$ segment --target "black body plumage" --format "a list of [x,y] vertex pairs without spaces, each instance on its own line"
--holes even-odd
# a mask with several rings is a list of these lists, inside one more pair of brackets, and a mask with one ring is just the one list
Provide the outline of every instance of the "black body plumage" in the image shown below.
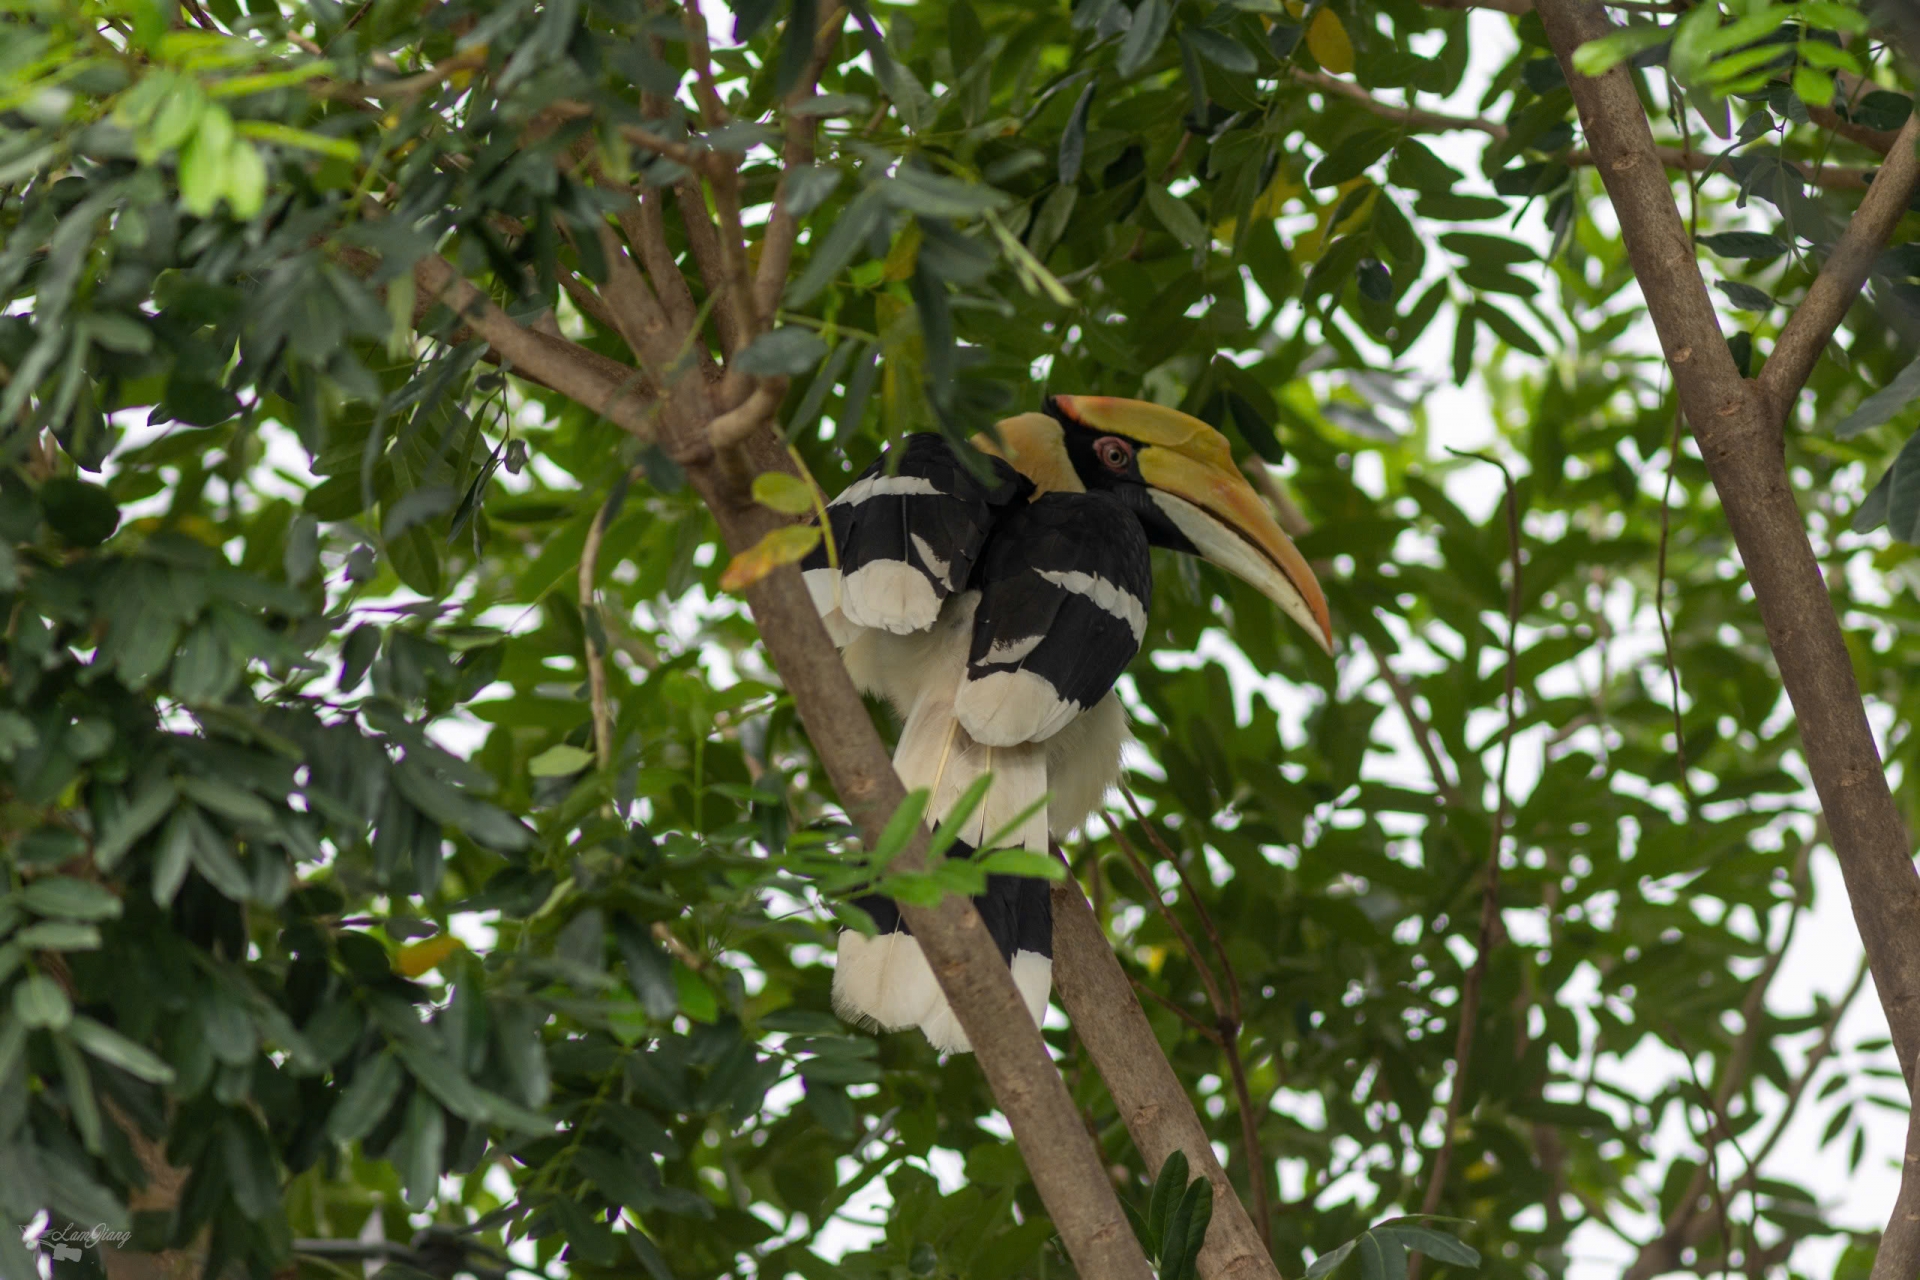
[[[824,544],[802,563],[842,646],[861,628],[904,637],[933,631],[943,608],[968,610],[937,626],[966,625],[964,671],[925,672],[925,686],[953,689],[946,719],[987,754],[998,787],[1018,785],[1011,771],[1020,758],[1032,758],[1044,790],[1043,744],[1106,696],[1142,643],[1152,586],[1149,538],[1133,508],[1110,491],[1036,493],[1034,483],[999,458],[986,458],[991,473],[985,479],[961,462],[946,439],[923,433],[908,437],[857,477],[827,508],[840,567],[837,579],[828,570]],[[1022,976],[1022,953],[1049,962],[1052,954],[1049,887],[1044,880],[995,874],[974,903],[1002,955]],[[882,936],[908,931],[895,904],[882,896],[856,897]],[[889,1021],[874,1009],[849,1000],[851,1014]],[[937,784],[901,768],[909,786]],[[973,846],[962,841],[949,856],[972,856]],[[958,647],[940,660],[962,663]],[[902,704],[903,717],[922,712]]]

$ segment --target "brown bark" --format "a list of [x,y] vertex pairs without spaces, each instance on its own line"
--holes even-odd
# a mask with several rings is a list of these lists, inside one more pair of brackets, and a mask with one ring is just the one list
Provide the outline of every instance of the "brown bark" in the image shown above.
[[1920,1275],[1920,1106],[1910,1110],[1900,1187],[1894,1208],[1880,1244],[1869,1280],[1913,1280]]
[[1911,115],[1901,129],[1852,220],[1801,304],[1794,310],[1756,380],[1783,420],[1837,327],[1859,295],[1871,267],[1884,248],[1892,229],[1906,212],[1920,177],[1920,161],[1915,148],[1920,142],[1920,115]]
[[[1594,0],[1542,0],[1535,6],[1567,78],[1685,412],[1741,554],[1786,691],[1795,710],[1807,765],[1824,811],[1904,1074],[1911,1080],[1920,1056],[1920,875],[1916,875],[1909,837],[1889,789],[1843,638],[1789,482],[1784,459],[1782,402],[1739,375],[1721,330],[1632,80],[1623,66],[1591,79],[1572,69],[1572,53],[1613,28]],[[1823,347],[1829,331],[1812,334]]]

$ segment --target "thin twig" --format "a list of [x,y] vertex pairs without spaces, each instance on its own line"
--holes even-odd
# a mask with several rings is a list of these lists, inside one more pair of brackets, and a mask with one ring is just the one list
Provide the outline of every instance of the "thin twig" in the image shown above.
[[1384,656],[1375,652],[1374,657],[1378,668],[1408,724],[1410,734],[1426,763],[1440,799],[1449,807],[1458,810],[1465,808],[1465,799],[1444,770],[1439,749],[1438,732],[1413,704],[1414,691],[1409,682],[1389,665]]
[[761,379],[743,403],[713,419],[708,430],[710,444],[717,451],[737,445],[769,423],[784,398],[788,382],[785,376],[771,376]]
[[719,94],[713,74],[709,29],[699,0],[684,0],[683,20],[687,36],[687,53],[695,78],[695,96],[707,127],[714,128],[728,123],[730,117]]
[[[1435,1214],[1442,1198],[1459,1118],[1464,1100],[1484,976],[1498,934],[1500,854],[1510,811],[1507,783],[1512,738],[1517,717],[1517,636],[1522,595],[1522,537],[1516,484],[1507,467],[1490,455],[1472,454],[1499,468],[1505,482],[1505,511],[1510,543],[1510,575],[1505,693],[1505,712],[1496,782],[1497,799],[1484,878],[1476,957],[1463,982],[1454,1055],[1455,1069],[1433,1165],[1423,1199],[1423,1213]],[[1419,1255],[1409,1263],[1409,1280],[1419,1280]]]
[[1154,907],[1174,934],[1197,973],[1218,1019],[1225,1023],[1231,1020],[1224,994],[1190,934],[1166,903],[1149,870],[1126,837],[1112,814],[1107,814],[1107,821],[1116,843],[1138,882],[1142,885]]
[[1131,790],[1122,782],[1118,787],[1134,817],[1167,864],[1175,871],[1210,943],[1224,978],[1224,992],[1199,956],[1190,935],[1159,897],[1158,889],[1111,814],[1106,815],[1107,824],[1134,871],[1156,902],[1201,976],[1216,1013],[1219,1034],[1209,1037],[1222,1048],[1235,1090],[1242,1129],[1243,1150],[1254,1200],[1251,1216],[1263,1246],[1271,1250],[1271,1199],[1263,1149],[1259,1135],[1259,1120],[1266,1107],[1255,1108],[1240,1041],[1244,1020],[1242,989],[1222,935],[1182,863],[1147,820]]
[[796,110],[814,91],[820,75],[841,35],[847,10],[838,0],[828,0],[827,11],[816,33],[812,56],[806,70],[785,99],[784,141],[781,174],[775,193],[773,207],[761,239],[761,250],[753,288],[756,312],[770,318],[788,281],[793,249],[798,233],[798,222],[787,205],[792,174],[801,167],[811,165],[815,157],[817,119]]
[[712,153],[704,150],[696,150],[684,143],[667,138],[639,125],[625,124],[620,126],[620,133],[628,141],[693,170],[700,171],[710,166],[713,158]]
[[1402,106],[1376,98],[1360,85],[1340,79],[1328,73],[1289,66],[1290,75],[1298,83],[1354,102],[1370,112],[1414,130],[1429,131],[1465,130],[1481,132],[1497,140],[1505,140],[1509,133],[1507,126],[1487,119],[1451,115]]
[[1669,447],[1669,460],[1664,483],[1660,516],[1660,530],[1656,556],[1656,614],[1662,638],[1664,658],[1671,689],[1677,778],[1688,812],[1692,812],[1694,803],[1687,771],[1681,698],[1681,686],[1666,607],[1667,569],[1670,540],[1671,494],[1680,454],[1680,440],[1683,412],[1676,401]]
[[599,553],[611,512],[624,495],[627,487],[641,472],[635,468],[618,481],[599,509],[589,527],[578,568],[577,587],[585,637],[584,647],[589,679],[590,701],[596,757],[601,771],[609,768],[611,761],[613,719],[608,696],[604,654],[595,639],[596,630],[604,638],[605,630],[596,598],[595,583]]
[[[1793,940],[1807,888],[1812,845],[1803,849],[1794,869],[1795,905],[1779,944],[1772,948],[1762,969],[1749,984],[1741,1005],[1742,1029],[1718,1071],[1718,1078],[1711,1095],[1715,1111],[1722,1114],[1737,1090],[1741,1087],[1763,1032],[1766,994]],[[1633,1265],[1626,1271],[1627,1280],[1645,1280],[1673,1267],[1694,1238],[1705,1234],[1700,1222],[1699,1201],[1707,1189],[1711,1160],[1697,1166],[1673,1211],[1663,1223],[1660,1236],[1642,1246]],[[1751,1179],[1773,1144],[1770,1139],[1749,1163],[1743,1181]],[[1809,1059],[1808,1078],[1818,1059],[1826,1056],[1823,1049]],[[1788,1114],[1797,1102],[1797,1093],[1789,1092]],[[1732,1189],[1737,1193],[1744,1183],[1736,1183]]]
[[1217,1045],[1222,1044],[1221,1035],[1218,1029],[1210,1025],[1151,986],[1135,978],[1129,977],[1136,992],[1144,994],[1177,1016],[1191,1029]]
[[[1719,1158],[1719,1142],[1731,1136],[1724,1106],[1700,1081],[1692,1053],[1686,1049],[1683,1038],[1673,1026],[1667,1025],[1668,1039],[1681,1048],[1690,1081],[1703,1101],[1701,1105],[1707,1116],[1706,1133],[1693,1133],[1694,1140],[1702,1147],[1706,1158],[1700,1169],[1705,1174],[1706,1192],[1714,1207],[1716,1217],[1715,1228],[1722,1234],[1721,1257],[1730,1259],[1736,1225],[1727,1194],[1722,1188]],[[1698,1191],[1689,1195],[1689,1203],[1698,1201]],[[1681,1109],[1683,1122],[1688,1120],[1684,1102]]]

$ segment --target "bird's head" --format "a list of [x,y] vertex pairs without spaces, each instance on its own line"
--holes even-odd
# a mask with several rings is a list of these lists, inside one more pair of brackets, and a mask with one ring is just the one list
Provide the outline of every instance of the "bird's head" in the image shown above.
[[1125,502],[1142,523],[1152,544],[1200,556],[1246,580],[1274,601],[1324,649],[1331,653],[1331,625],[1327,603],[1311,569],[1233,462],[1227,438],[1197,418],[1163,406],[1121,398],[1065,395],[1049,398],[1043,412],[1018,415],[997,424],[998,441],[977,436],[974,445],[1007,461],[1034,483],[1039,493],[1105,491]]

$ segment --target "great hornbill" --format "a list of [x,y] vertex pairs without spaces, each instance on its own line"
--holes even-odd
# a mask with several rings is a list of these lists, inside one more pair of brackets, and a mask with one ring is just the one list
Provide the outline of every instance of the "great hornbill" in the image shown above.
[[[968,468],[940,435],[914,434],[879,459],[826,507],[839,565],[830,568],[821,546],[802,565],[813,598],[858,687],[889,701],[904,721],[893,763],[907,788],[929,788],[928,818],[941,819],[982,773],[994,775],[988,793],[958,834],[969,853],[1028,809],[1035,810],[1002,844],[1042,852],[1081,823],[1118,779],[1127,718],[1111,687],[1142,644],[1152,589],[1150,546],[1200,555],[1252,583],[1331,652],[1328,605],[1310,568],[1234,466],[1226,438],[1196,418],[1151,403],[1106,397],[1057,396],[972,441],[991,469],[985,478]],[[965,1051],[971,1046],[892,900],[872,894],[855,900],[875,921],[877,936],[841,933],[832,995],[841,1016],[891,1030],[918,1025],[937,1049]],[[1051,987],[1051,907],[1044,880],[994,874],[976,904],[1037,1023],[1044,1014]]]

